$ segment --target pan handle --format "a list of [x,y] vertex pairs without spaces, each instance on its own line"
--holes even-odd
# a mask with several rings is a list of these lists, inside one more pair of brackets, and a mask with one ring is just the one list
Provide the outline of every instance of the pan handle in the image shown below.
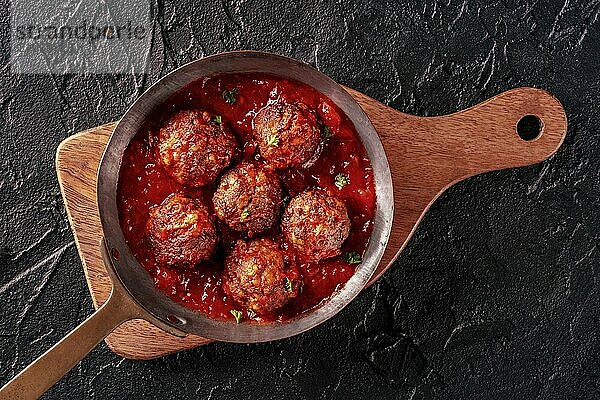
[[169,333],[183,338],[186,333],[156,318],[136,303],[115,273],[106,244],[103,238],[100,242],[100,251],[112,283],[112,291],[105,303],[92,315],[0,389],[0,400],[23,400],[36,399],[40,397],[68,372],[105,338],[118,327],[125,322],[134,319],[144,319]]
[[51,387],[89,353],[92,349],[121,324],[137,316],[137,311],[123,292],[113,287],[110,297],[98,310],[61,340],[0,389],[0,400],[29,399],[37,399]]
[[113,290],[108,300],[92,315],[0,389],[0,400],[31,399],[37,399],[50,388],[68,372],[98,344],[116,328],[126,321],[139,317],[139,312],[123,289],[117,285],[113,285]]

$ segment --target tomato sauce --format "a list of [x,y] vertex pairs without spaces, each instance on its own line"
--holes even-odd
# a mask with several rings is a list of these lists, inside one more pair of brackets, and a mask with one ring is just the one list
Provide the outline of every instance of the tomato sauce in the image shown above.
[[[221,286],[221,276],[226,249],[244,234],[230,230],[222,223],[218,223],[222,243],[210,261],[204,262],[192,269],[175,269],[157,262],[148,247],[144,232],[150,209],[159,204],[171,193],[180,192],[203,198],[206,204],[212,207],[212,196],[218,182],[198,189],[184,187],[169,176],[157,161],[152,144],[160,126],[174,112],[186,109],[202,109],[222,117],[222,121],[238,136],[241,150],[232,163],[234,165],[244,159],[263,163],[252,135],[252,119],[260,109],[273,102],[304,103],[317,114],[319,120],[330,129],[332,136],[324,140],[323,150],[318,160],[307,169],[277,170],[285,192],[291,197],[307,189],[319,188],[343,200],[346,205],[351,222],[350,236],[342,245],[342,255],[317,262],[300,264],[299,271],[304,277],[300,295],[272,314],[253,317],[256,322],[284,321],[318,306],[346,283],[353,274],[357,264],[351,264],[343,256],[349,252],[364,253],[372,231],[375,208],[375,186],[371,164],[352,122],[332,101],[311,87],[299,82],[265,74],[226,74],[197,80],[173,95],[165,104],[154,111],[146,123],[131,141],[124,154],[117,193],[121,228],[132,253],[153,278],[155,285],[169,297],[184,306],[216,318],[235,319],[230,310],[244,310],[244,308],[226,295]],[[340,173],[348,177],[350,183],[340,189],[335,184],[335,178]],[[281,243],[280,230],[277,226],[264,234]],[[235,102],[230,104],[223,93],[232,90],[235,94]]]

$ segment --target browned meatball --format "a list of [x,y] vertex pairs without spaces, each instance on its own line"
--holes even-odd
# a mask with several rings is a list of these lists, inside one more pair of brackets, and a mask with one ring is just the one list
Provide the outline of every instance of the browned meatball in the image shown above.
[[208,208],[199,201],[180,194],[172,194],[164,200],[162,204],[151,209],[149,218],[146,225],[146,232],[147,238],[158,262],[167,265],[179,267],[193,267],[201,261],[209,258],[213,252],[217,243],[217,234],[214,223],[214,217],[210,215]]
[[230,295],[235,301],[253,310],[259,314],[275,310],[283,306],[289,300],[297,296],[299,284],[298,272],[294,267],[286,268],[283,255],[277,244],[265,237],[248,242],[238,241],[230,255],[226,258],[223,276],[223,288],[226,294]]
[[254,119],[254,134],[257,140],[261,156],[274,168],[299,167],[315,161],[319,154],[321,142],[320,130],[315,115],[303,104],[278,104],[270,105],[260,110]]
[[237,146],[236,139],[220,119],[207,112],[194,110],[176,112],[161,128],[158,134],[158,152],[159,160],[166,170],[176,181],[187,186],[198,187],[205,185],[214,181],[224,168],[229,165]]
[[247,231],[251,235],[261,232],[271,227],[277,220],[280,213],[282,197],[281,187],[277,176],[272,172],[264,168],[250,163],[244,162],[223,175],[219,185],[213,197],[213,202],[216,214],[220,219],[224,221],[233,229],[239,231]]
[[304,260],[314,261],[338,255],[342,244],[348,237],[350,230],[350,221],[344,203],[339,199],[318,191],[306,191],[294,197],[287,206],[282,218],[282,229],[286,238],[298,251]]

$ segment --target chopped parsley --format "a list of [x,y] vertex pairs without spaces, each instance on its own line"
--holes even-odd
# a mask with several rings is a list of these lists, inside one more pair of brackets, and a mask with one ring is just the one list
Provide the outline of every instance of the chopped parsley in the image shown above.
[[350,183],[348,176],[340,173],[335,178],[335,185],[338,189],[342,190],[341,189],[346,186]]
[[362,258],[361,255],[356,252],[348,252],[343,257],[346,262],[350,264],[359,264],[362,262]]
[[250,319],[251,319],[255,318],[257,314],[256,313],[255,311],[249,308],[247,310],[247,314]]
[[333,135],[333,133],[330,127],[324,124],[321,130],[321,136],[326,139],[331,138]]
[[277,147],[279,143],[279,136],[276,134],[271,134],[267,136],[267,145],[269,146],[273,146]]
[[211,119],[211,122],[218,124],[221,124],[222,122],[222,117],[219,115],[217,115]]
[[240,221],[245,221],[243,220],[247,219],[250,214],[248,208],[244,208],[240,216]]
[[284,281],[287,292],[292,292],[293,290],[293,284],[291,280],[287,277],[285,277]]
[[241,321],[243,316],[242,317],[242,312],[234,309],[229,312],[234,316],[237,324],[238,322],[238,325]]
[[235,104],[237,100],[238,89],[236,88],[232,88],[234,89],[223,91],[222,96],[223,99],[226,103],[231,104]]

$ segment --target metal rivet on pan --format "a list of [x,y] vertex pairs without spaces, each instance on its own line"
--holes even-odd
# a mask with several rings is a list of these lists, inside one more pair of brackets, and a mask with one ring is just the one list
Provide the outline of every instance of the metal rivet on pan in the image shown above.
[[172,324],[177,325],[182,324],[186,324],[186,320],[182,318],[172,314],[168,314],[166,317],[167,321],[171,323]]

